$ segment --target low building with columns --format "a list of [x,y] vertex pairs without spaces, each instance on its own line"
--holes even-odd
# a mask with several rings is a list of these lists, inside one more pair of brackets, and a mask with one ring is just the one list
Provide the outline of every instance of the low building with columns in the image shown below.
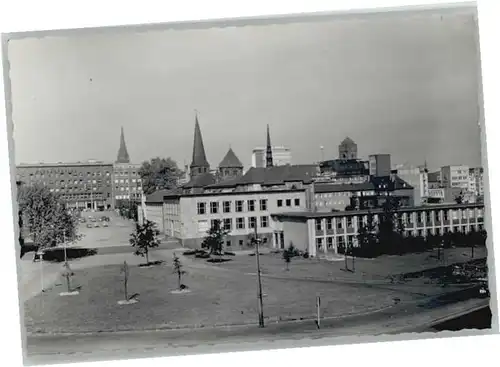
[[[277,213],[272,215],[274,227],[273,232],[273,247],[283,249],[287,247],[292,243],[297,248],[303,251],[308,251],[311,256],[318,256],[328,254],[337,254],[339,245],[349,245],[356,244],[359,229],[367,220],[368,214],[373,214],[375,223],[378,221],[378,217],[382,212],[381,208],[372,210],[346,211],[325,213],[315,212],[303,212]],[[402,207],[397,211],[402,217],[406,234],[420,235],[425,237],[430,234],[443,234],[447,232],[469,232],[473,228],[478,231],[484,228],[484,206],[480,204],[449,204],[445,205],[431,205],[415,207]]]

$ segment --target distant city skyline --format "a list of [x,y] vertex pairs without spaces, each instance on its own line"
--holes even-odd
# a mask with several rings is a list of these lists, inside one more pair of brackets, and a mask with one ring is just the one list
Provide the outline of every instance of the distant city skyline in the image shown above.
[[348,135],[357,143],[359,157],[366,160],[370,154],[389,153],[394,164],[428,165],[433,170],[445,165],[462,164],[473,167],[481,165],[480,136],[477,113],[479,61],[476,46],[476,26],[470,9],[459,9],[455,14],[371,16],[367,18],[273,25],[184,30],[108,33],[23,39],[9,42],[8,56],[10,62],[16,163],[85,161],[91,159],[115,161],[119,147],[120,129],[123,125],[130,160],[136,164],[157,156],[174,158],[181,168],[190,162],[196,108],[210,166],[215,169],[230,146],[246,168],[250,167],[252,150],[265,144],[268,123],[273,145],[290,147],[294,164],[317,162],[323,155],[325,159],[338,158],[338,144]]

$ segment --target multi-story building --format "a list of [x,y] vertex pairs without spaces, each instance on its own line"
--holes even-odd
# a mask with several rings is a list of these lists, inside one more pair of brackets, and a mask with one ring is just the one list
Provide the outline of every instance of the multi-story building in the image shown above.
[[145,210],[147,219],[155,221],[162,232],[167,236],[177,238],[184,246],[199,247],[207,233],[217,219],[229,232],[225,245],[232,248],[239,248],[248,244],[249,238],[256,230],[266,244],[271,242],[273,229],[270,213],[311,210],[311,203],[307,191],[317,171],[317,165],[275,165],[268,132],[268,145],[266,149],[266,167],[252,167],[243,175],[243,166],[231,148],[219,164],[216,174],[210,173],[210,165],[207,161],[198,120],[196,118],[193,151],[193,159],[190,166],[190,182],[174,190],[158,192],[146,197]]
[[[338,246],[352,245],[356,246],[359,229],[367,220],[368,213],[374,215],[374,222],[378,224],[378,216],[382,213],[381,209],[322,213],[316,212],[296,212],[272,214],[274,226],[272,246],[276,248],[285,248],[291,243],[300,250],[307,251],[312,256],[317,256],[338,253]],[[441,205],[399,208],[398,213],[402,218],[406,234],[425,236],[432,234],[443,234],[447,232],[468,232],[472,230],[482,230],[484,225],[484,206],[480,204],[444,204]]]
[[369,175],[377,177],[386,177],[391,175],[391,158],[390,154],[375,154],[369,156]]
[[117,158],[113,166],[113,189],[114,207],[118,206],[123,202],[128,202],[132,201],[136,202],[140,202],[143,193],[142,186],[142,180],[139,174],[139,172],[141,165],[130,163],[130,160],[125,141],[123,127],[121,130],[120,143]]
[[53,163],[21,164],[17,166],[17,180],[26,185],[39,184],[47,187],[53,192],[59,193],[69,208],[101,210],[113,208],[112,184],[113,164],[100,161],[91,160],[86,162],[66,163]]
[[465,190],[469,190],[469,167],[464,165],[449,165],[441,168],[441,173],[440,178],[442,187],[449,188],[459,188]]
[[425,167],[414,167],[400,166],[392,171],[414,188],[414,205],[419,206],[425,203],[429,195],[429,191],[428,172]]
[[365,207],[376,207],[380,206],[387,196],[399,197],[402,206],[410,206],[414,205],[414,188],[409,184],[396,175],[387,177],[371,177],[368,181],[361,183],[340,184],[336,183],[314,182],[311,189],[314,193],[314,206],[313,210],[319,212],[329,212],[336,211],[353,210]]
[[473,168],[469,168],[469,191],[473,192],[476,195],[481,197],[484,196],[484,189],[483,172],[483,168],[481,167],[477,167]]
[[[273,161],[274,166],[291,165],[292,163],[292,154],[290,148],[283,146],[271,146]],[[252,156],[252,162],[251,166],[255,168],[261,168],[266,166],[266,147],[257,147],[253,149]]]
[[85,162],[65,163],[61,162],[55,163],[21,164],[17,166],[17,179],[27,185],[38,183],[48,187],[51,191],[60,193],[62,198],[70,208],[101,210],[113,209],[121,201],[140,201],[142,196],[142,183],[139,174],[140,165],[130,163],[122,127],[120,141],[120,146],[117,159],[115,163],[91,160]]

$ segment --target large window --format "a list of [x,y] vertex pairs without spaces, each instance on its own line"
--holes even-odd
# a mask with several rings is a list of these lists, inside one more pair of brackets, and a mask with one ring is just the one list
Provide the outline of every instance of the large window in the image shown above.
[[210,205],[210,210],[211,214],[216,214],[218,213],[218,209],[219,203],[217,202],[211,202]]
[[283,205],[283,200],[282,199],[278,199],[277,201],[277,205],[278,207],[282,207]]
[[255,200],[248,200],[247,203],[248,210],[249,212],[254,211],[255,211]]
[[250,228],[254,229],[256,226],[257,218],[255,217],[249,217],[249,228]]
[[230,218],[225,218],[223,221],[224,229],[226,230],[230,230],[228,231],[232,230],[232,219]]
[[202,202],[199,202],[197,205],[197,209],[198,215],[201,215],[206,214],[206,203]]
[[333,220],[332,218],[328,218],[327,220],[326,218],[327,229],[330,230],[332,229],[333,225]]
[[286,206],[289,207],[291,206],[291,199],[286,199]]
[[316,229],[317,231],[321,231],[323,229],[322,224],[322,219],[316,219],[315,222]]
[[231,211],[231,202],[229,201],[224,201],[223,204],[223,212],[226,213],[230,213]]
[[269,217],[267,216],[261,216],[260,219],[260,226],[263,228],[267,228],[269,225]]
[[243,201],[241,200],[237,200],[236,203],[236,209],[235,207],[236,212],[242,212],[243,210]]
[[244,218],[239,217],[241,218],[236,218],[236,225],[237,229],[244,229],[245,227],[245,225]]
[[336,219],[337,229],[343,229],[342,218],[338,218]]
[[294,201],[294,205],[296,206],[300,206],[300,198],[295,198]]
[[260,203],[260,211],[266,211],[267,209],[267,199],[261,199],[259,203]]

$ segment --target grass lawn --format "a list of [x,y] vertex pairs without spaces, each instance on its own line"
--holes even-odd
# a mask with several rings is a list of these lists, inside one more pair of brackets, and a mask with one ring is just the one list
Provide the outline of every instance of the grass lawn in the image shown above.
[[[25,302],[25,324],[28,332],[76,332],[107,331],[131,329],[153,329],[161,327],[200,326],[211,326],[221,324],[257,323],[257,277],[229,272],[185,268],[189,272],[182,281],[192,290],[187,294],[175,294],[169,293],[177,287],[177,280],[170,266],[164,265],[145,269],[130,265],[129,294],[140,293],[139,302],[131,305],[117,305],[118,301],[123,299],[123,285],[119,264],[76,270],[73,284],[82,286],[78,296],[59,297],[60,292],[66,291],[64,283]],[[362,312],[392,305],[394,296],[404,300],[412,299],[416,296],[393,290],[347,286],[334,284],[272,279],[263,278],[264,302],[264,316],[272,320],[313,317],[316,313],[315,304],[317,295],[321,295],[322,315],[326,317]]]
[[[443,262],[437,260],[435,251],[416,254],[408,254],[400,256],[383,256],[373,259],[355,258],[355,272],[346,272],[344,260],[331,261],[314,259],[306,259],[299,257],[292,258],[288,271],[285,271],[285,264],[281,254],[265,254],[260,256],[261,270],[263,274],[296,277],[330,279],[359,280],[387,280],[388,275],[395,275],[403,273],[419,271],[425,269],[442,266]],[[256,256],[238,255],[231,257],[232,261],[225,263],[212,265],[201,259],[196,259],[192,256],[188,257],[195,263],[202,263],[224,269],[236,270],[246,273],[256,273]],[[470,249],[464,248],[446,249],[446,264],[470,261]],[[486,247],[475,248],[475,258],[486,257]],[[352,258],[348,257],[348,267],[352,270]]]

